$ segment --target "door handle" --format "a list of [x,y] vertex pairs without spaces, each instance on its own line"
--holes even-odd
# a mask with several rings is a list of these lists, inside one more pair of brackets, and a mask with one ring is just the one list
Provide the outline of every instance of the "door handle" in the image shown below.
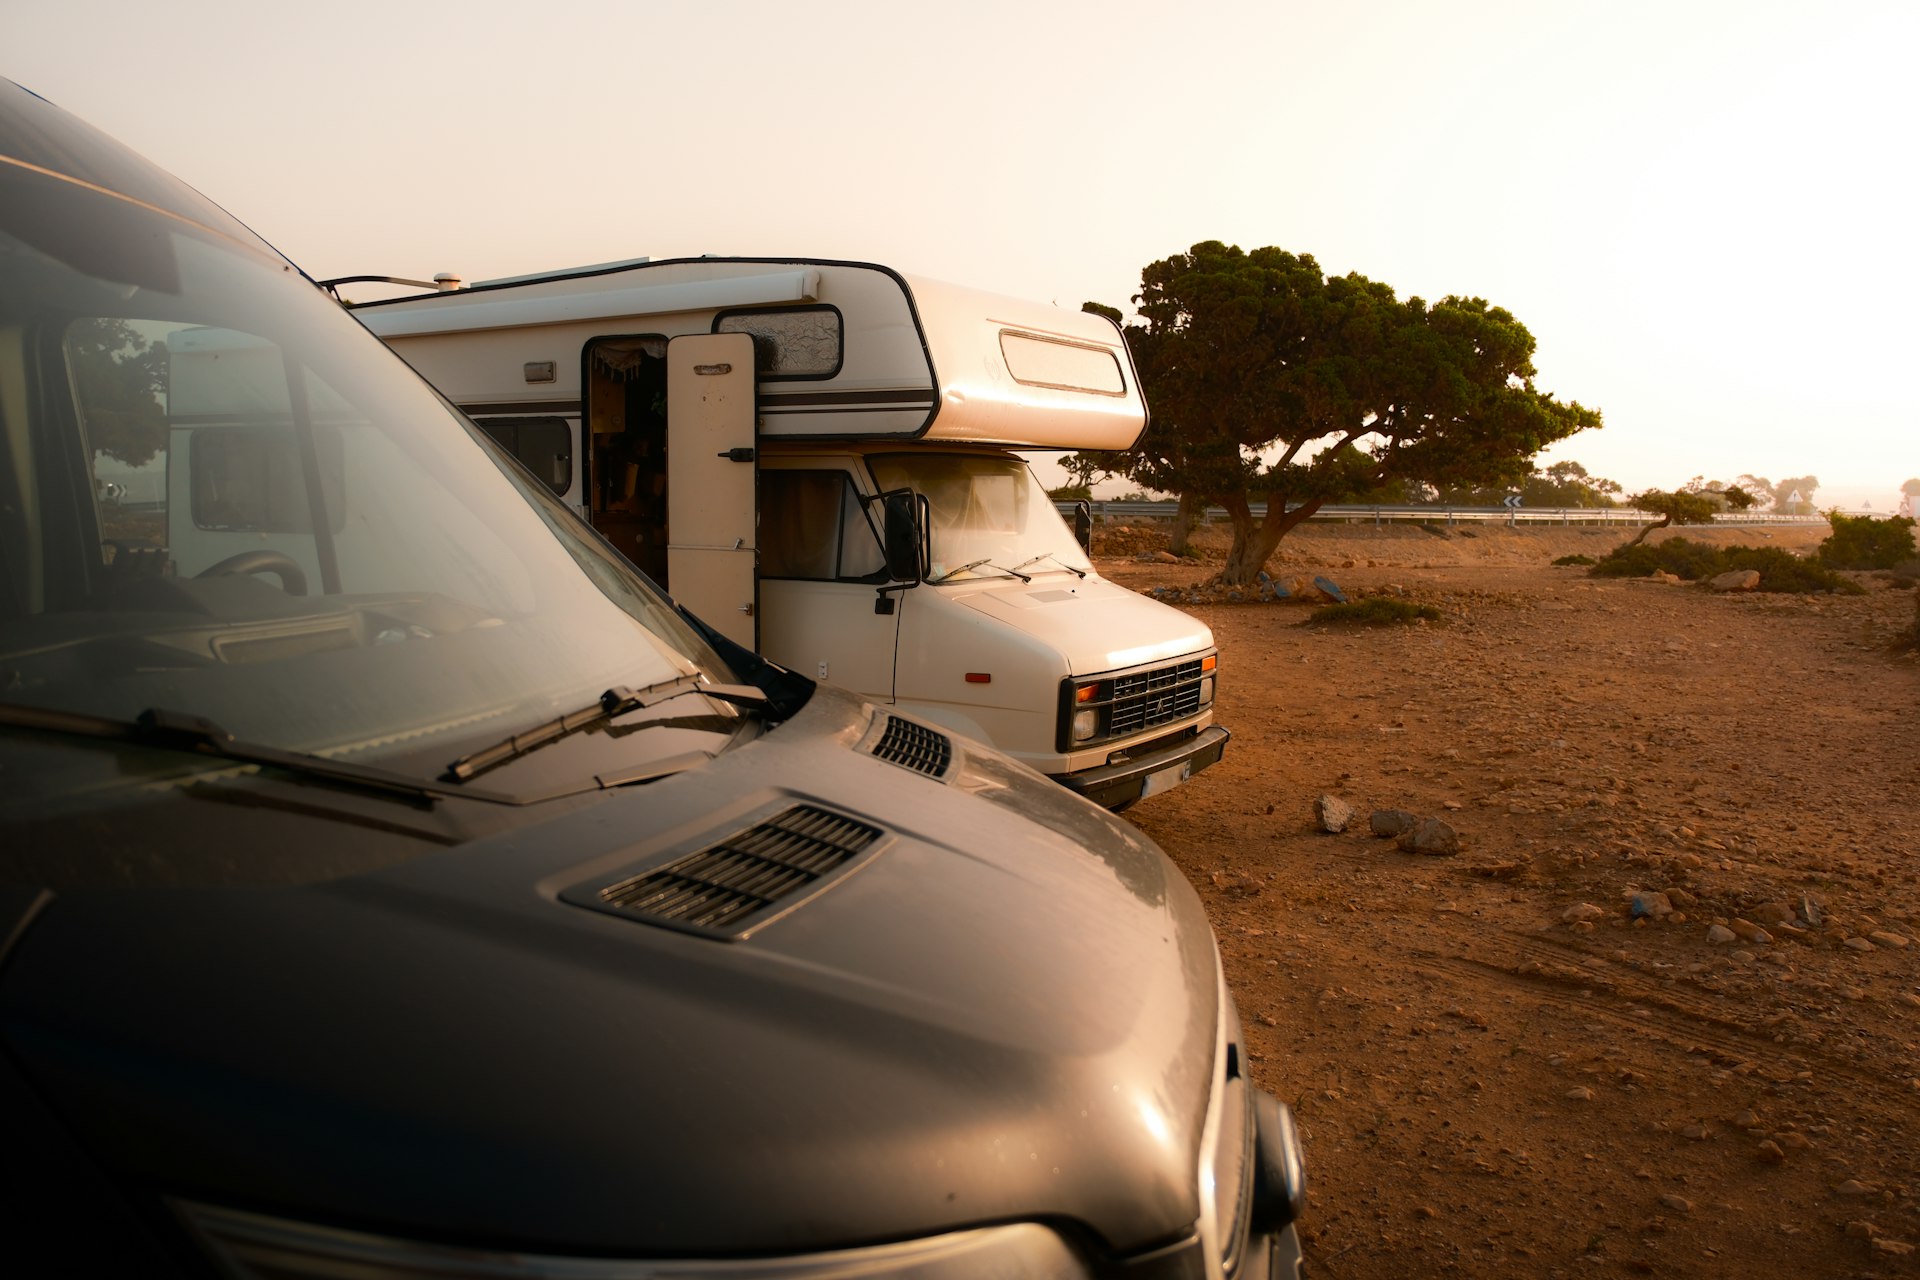
[[755,458],[755,449],[751,447],[736,447],[717,453],[716,457],[735,462],[753,462]]

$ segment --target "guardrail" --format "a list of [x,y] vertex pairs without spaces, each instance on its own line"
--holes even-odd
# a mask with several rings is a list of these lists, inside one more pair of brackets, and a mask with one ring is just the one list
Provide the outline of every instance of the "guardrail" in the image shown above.
[[[1328,505],[1310,515],[1309,521],[1384,524],[1392,521],[1452,525],[1463,523],[1522,525],[1642,525],[1659,521],[1660,515],[1633,508],[1514,508],[1499,507]],[[1178,502],[1095,500],[1090,505],[1094,517],[1172,519],[1178,513]],[[1746,513],[1718,513],[1714,523],[1766,526],[1783,526],[1827,523],[1823,515],[1800,516]],[[1223,507],[1211,507],[1202,515],[1203,524],[1226,520],[1229,514]],[[1071,518],[1077,504],[1059,501],[1055,505],[1063,516]],[[1264,518],[1268,504],[1254,502],[1249,507],[1256,519]]]

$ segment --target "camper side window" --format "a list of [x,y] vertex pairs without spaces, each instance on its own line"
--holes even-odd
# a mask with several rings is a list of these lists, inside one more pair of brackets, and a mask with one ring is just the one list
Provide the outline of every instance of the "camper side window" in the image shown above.
[[835,470],[768,470],[760,473],[759,520],[760,573],[764,577],[816,580],[873,582],[887,579],[880,538],[847,473]]
[[557,495],[564,495],[571,485],[571,431],[567,420],[560,417],[541,416],[537,417],[491,417],[474,419],[475,424],[506,449]]

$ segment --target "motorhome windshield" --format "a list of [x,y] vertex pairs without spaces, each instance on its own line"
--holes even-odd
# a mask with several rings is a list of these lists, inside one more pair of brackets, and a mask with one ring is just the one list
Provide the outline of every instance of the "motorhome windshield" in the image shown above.
[[[10,156],[0,135],[0,703],[131,721],[154,708],[203,717],[252,742],[409,768],[445,761],[619,687],[644,688],[696,673],[722,683],[736,678],[639,575],[602,553],[543,486],[442,403],[417,377],[291,267],[250,239],[119,192],[143,189],[137,168],[117,187],[97,168],[86,182]],[[736,713],[694,695],[680,713],[725,723]]]
[[1018,458],[981,454],[924,452],[880,455],[868,460],[881,491],[907,487],[927,497],[931,518],[930,580],[936,582],[1003,576],[1016,569],[1029,575],[1089,570],[1091,565],[1030,468]]

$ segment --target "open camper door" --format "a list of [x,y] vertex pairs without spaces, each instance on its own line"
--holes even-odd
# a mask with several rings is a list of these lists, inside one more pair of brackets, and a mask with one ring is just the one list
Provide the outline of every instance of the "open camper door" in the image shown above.
[[667,452],[669,533],[668,578],[674,598],[718,631],[750,649],[758,649],[754,339],[747,333],[676,336],[668,345],[668,429]]

